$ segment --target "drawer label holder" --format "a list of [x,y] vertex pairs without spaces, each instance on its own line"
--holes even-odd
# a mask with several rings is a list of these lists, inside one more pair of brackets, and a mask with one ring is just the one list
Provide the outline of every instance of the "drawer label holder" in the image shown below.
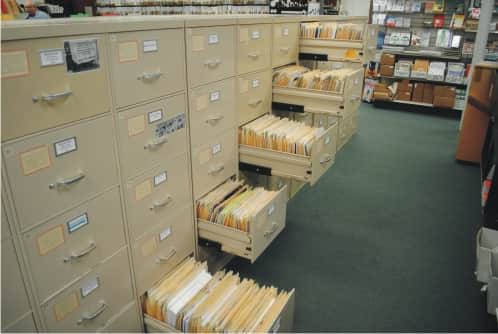
[[300,113],[304,113],[304,106],[302,105],[291,104],[278,102],[272,102],[272,109],[278,110],[281,111],[293,112]]

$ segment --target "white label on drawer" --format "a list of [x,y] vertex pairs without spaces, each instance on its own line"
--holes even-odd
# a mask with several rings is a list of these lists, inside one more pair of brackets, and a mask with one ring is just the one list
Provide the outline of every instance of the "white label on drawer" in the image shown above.
[[329,144],[331,140],[330,137],[327,136],[325,139],[325,145],[328,145]]
[[28,58],[27,54],[27,50],[2,50],[1,55],[1,79],[25,76],[30,74]]
[[215,155],[222,151],[222,147],[220,142],[219,144],[216,144],[212,146],[212,154]]
[[208,37],[208,43],[209,45],[214,44],[215,44],[219,43],[219,39],[217,34],[209,34]]
[[272,327],[270,331],[272,333],[277,333],[279,331],[281,322],[281,317],[279,317],[275,322]]
[[172,231],[171,227],[169,227],[167,228],[161,232],[160,232],[159,236],[159,240],[162,241],[166,239],[167,237],[171,235]]
[[256,80],[252,80],[252,88],[256,88],[260,86],[260,82],[257,78]]
[[57,157],[77,150],[77,146],[76,137],[72,137],[55,143],[54,146],[56,158]]
[[220,91],[215,91],[210,93],[210,102],[214,102],[219,100],[220,98]]
[[65,53],[63,49],[51,49],[49,50],[41,50],[39,51],[40,57],[40,66],[43,67],[49,66],[60,65],[65,63]]
[[99,277],[96,277],[88,281],[83,284],[80,289],[81,295],[83,298],[87,296],[94,291],[99,287]]
[[148,41],[143,41],[143,52],[146,53],[150,52],[154,52],[158,51],[158,44],[157,40],[146,40]]
[[282,31],[282,35],[284,36],[288,36],[289,34],[289,29],[287,28],[283,28]]
[[274,213],[275,209],[275,204],[272,204],[268,209],[268,216],[270,216]]
[[72,233],[87,225],[89,222],[88,218],[87,213],[83,214],[70,220],[66,223],[67,227],[69,233]]
[[159,121],[163,119],[163,110],[161,109],[149,112],[148,113],[148,120],[149,124]]
[[259,39],[260,37],[260,32],[256,30],[257,31],[252,31],[251,34],[251,39]]
[[157,186],[167,181],[167,171],[163,172],[158,175],[154,176],[154,186]]

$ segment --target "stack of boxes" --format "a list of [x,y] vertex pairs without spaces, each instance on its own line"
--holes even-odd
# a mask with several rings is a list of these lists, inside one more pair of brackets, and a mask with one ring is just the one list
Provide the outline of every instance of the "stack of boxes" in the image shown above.
[[383,53],[381,57],[380,68],[380,75],[383,76],[394,76],[395,58],[396,60],[395,55]]

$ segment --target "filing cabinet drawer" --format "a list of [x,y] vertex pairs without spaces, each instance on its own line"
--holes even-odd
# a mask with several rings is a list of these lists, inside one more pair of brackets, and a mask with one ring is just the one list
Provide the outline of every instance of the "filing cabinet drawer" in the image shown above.
[[298,37],[299,23],[279,23],[277,24],[273,24],[272,58],[272,66],[275,67],[282,66],[288,64],[296,63],[298,56]]
[[3,145],[3,156],[12,189],[13,198],[16,208],[21,229],[31,226],[65,210],[118,183],[114,146],[113,127],[111,115],[94,119],[58,129],[50,132],[30,137]]
[[238,78],[238,106],[237,110],[238,114],[238,125],[241,125],[253,120],[262,115],[269,112],[272,98],[271,87],[271,74],[269,70],[261,72],[245,75]]
[[10,227],[9,226],[7,218],[6,213],[5,207],[3,199],[4,194],[2,192],[1,211],[1,240],[3,240],[7,239],[11,237]]
[[33,316],[32,312],[29,312],[19,320],[5,328],[2,328],[2,332],[7,333],[15,332],[24,333],[37,332],[37,330]]
[[34,39],[5,42],[2,43],[2,141],[15,138],[106,112],[110,110],[109,80],[107,74],[106,41],[102,35],[78,36]]
[[187,141],[186,104],[184,93],[156,102],[137,107],[126,111],[120,112],[118,116],[118,129],[120,144],[120,154],[122,170],[122,174],[125,179],[129,179],[167,159],[167,157],[187,151]]
[[125,245],[125,240],[119,191],[117,187],[97,197],[25,233],[22,237],[33,277],[35,287],[40,301],[44,301],[52,295],[80,276],[87,272]]
[[237,160],[235,148],[236,144],[235,130],[229,130],[215,139],[210,139],[205,145],[192,149],[192,163],[193,179],[194,197],[198,198],[211,190],[219,184],[237,173]]
[[12,239],[6,239],[1,242],[1,292],[2,290],[1,299],[2,306],[1,311],[1,327],[3,329],[12,324],[22,316],[31,310],[23,281],[22,276],[13,243]]
[[221,133],[228,129],[233,129],[235,126],[236,109],[235,98],[235,79],[231,78],[226,80],[199,87],[191,91],[190,96],[190,116],[191,142],[193,147],[203,144],[207,138],[215,138]]
[[153,228],[162,223],[186,204],[191,202],[191,189],[188,171],[189,167],[187,153],[183,153],[175,157],[172,157],[154,168],[127,182],[126,187],[128,221],[131,237],[134,240]]
[[249,231],[247,232],[234,228],[204,220],[198,219],[197,222],[199,237],[219,243],[221,246],[222,251],[229,253],[248,259],[253,263],[263,252],[285,227],[286,217],[286,206],[288,198],[288,190],[285,185],[278,193],[276,197],[268,203],[249,220]]
[[337,40],[304,39],[300,39],[299,44],[299,53],[306,53],[326,55],[329,61],[340,61],[360,64],[363,64],[363,52],[364,50],[363,41]]
[[110,318],[121,310],[122,306],[131,302],[133,298],[129,263],[126,248],[124,248],[101,264],[92,271],[79,279],[66,289],[55,296],[49,301],[40,306],[48,331],[63,332],[85,332],[94,331],[105,326]]
[[183,29],[171,29],[167,30],[160,30],[116,33],[110,35],[110,59],[113,75],[114,91],[118,108],[124,107],[184,90],[186,86],[185,73],[185,50]]
[[271,24],[256,24],[254,25],[239,25],[237,28],[237,74],[243,74],[269,68],[271,64],[271,44],[272,40],[271,35]]
[[124,307],[122,311],[110,319],[105,327],[96,331],[99,332],[103,332],[107,333],[112,332],[125,333],[138,332],[142,332],[141,327],[137,304],[134,302]]
[[134,263],[134,269],[136,280],[137,292],[139,296],[146,292],[156,282],[170,271],[188,256],[194,252],[194,236],[192,212],[192,206],[186,206],[175,214],[169,215],[160,226],[155,227],[134,243],[133,249]]
[[313,126],[313,114],[309,113],[293,113],[293,119],[296,121],[301,122],[307,125],[312,126]]
[[196,87],[207,83],[221,80],[235,75],[235,31],[233,26],[216,26],[205,28],[194,28],[186,29],[186,33],[188,72],[190,87]]

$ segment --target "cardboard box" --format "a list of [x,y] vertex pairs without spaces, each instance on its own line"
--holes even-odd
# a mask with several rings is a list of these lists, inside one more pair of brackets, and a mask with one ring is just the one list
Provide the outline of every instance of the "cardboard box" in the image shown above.
[[398,82],[397,92],[410,92],[410,94],[413,90],[413,84],[408,80],[403,80]]
[[394,66],[396,57],[395,56],[395,55],[384,53],[381,56],[381,62],[380,60],[381,65],[385,65]]
[[380,68],[380,75],[383,76],[393,76],[394,74],[394,66],[392,65],[381,65]]
[[387,92],[379,92],[375,91],[374,94],[374,100],[389,101],[391,100],[391,97],[389,93]]
[[434,96],[433,105],[434,107],[443,108],[453,108],[455,103],[455,97],[448,97]]
[[398,100],[405,101],[411,101],[411,92],[398,92],[396,96],[397,101]]
[[433,91],[434,89],[434,85],[432,84],[427,84],[427,82],[424,86],[423,99],[423,103],[433,104],[434,93]]
[[439,97],[452,98],[454,99],[456,95],[456,89],[455,87],[447,86],[436,85],[434,88],[434,97]]
[[424,83],[415,83],[414,86],[412,97],[412,101],[417,102],[423,102],[424,90]]
[[386,84],[378,83],[377,82],[374,86],[374,91],[377,92],[382,92],[389,93],[389,90]]

